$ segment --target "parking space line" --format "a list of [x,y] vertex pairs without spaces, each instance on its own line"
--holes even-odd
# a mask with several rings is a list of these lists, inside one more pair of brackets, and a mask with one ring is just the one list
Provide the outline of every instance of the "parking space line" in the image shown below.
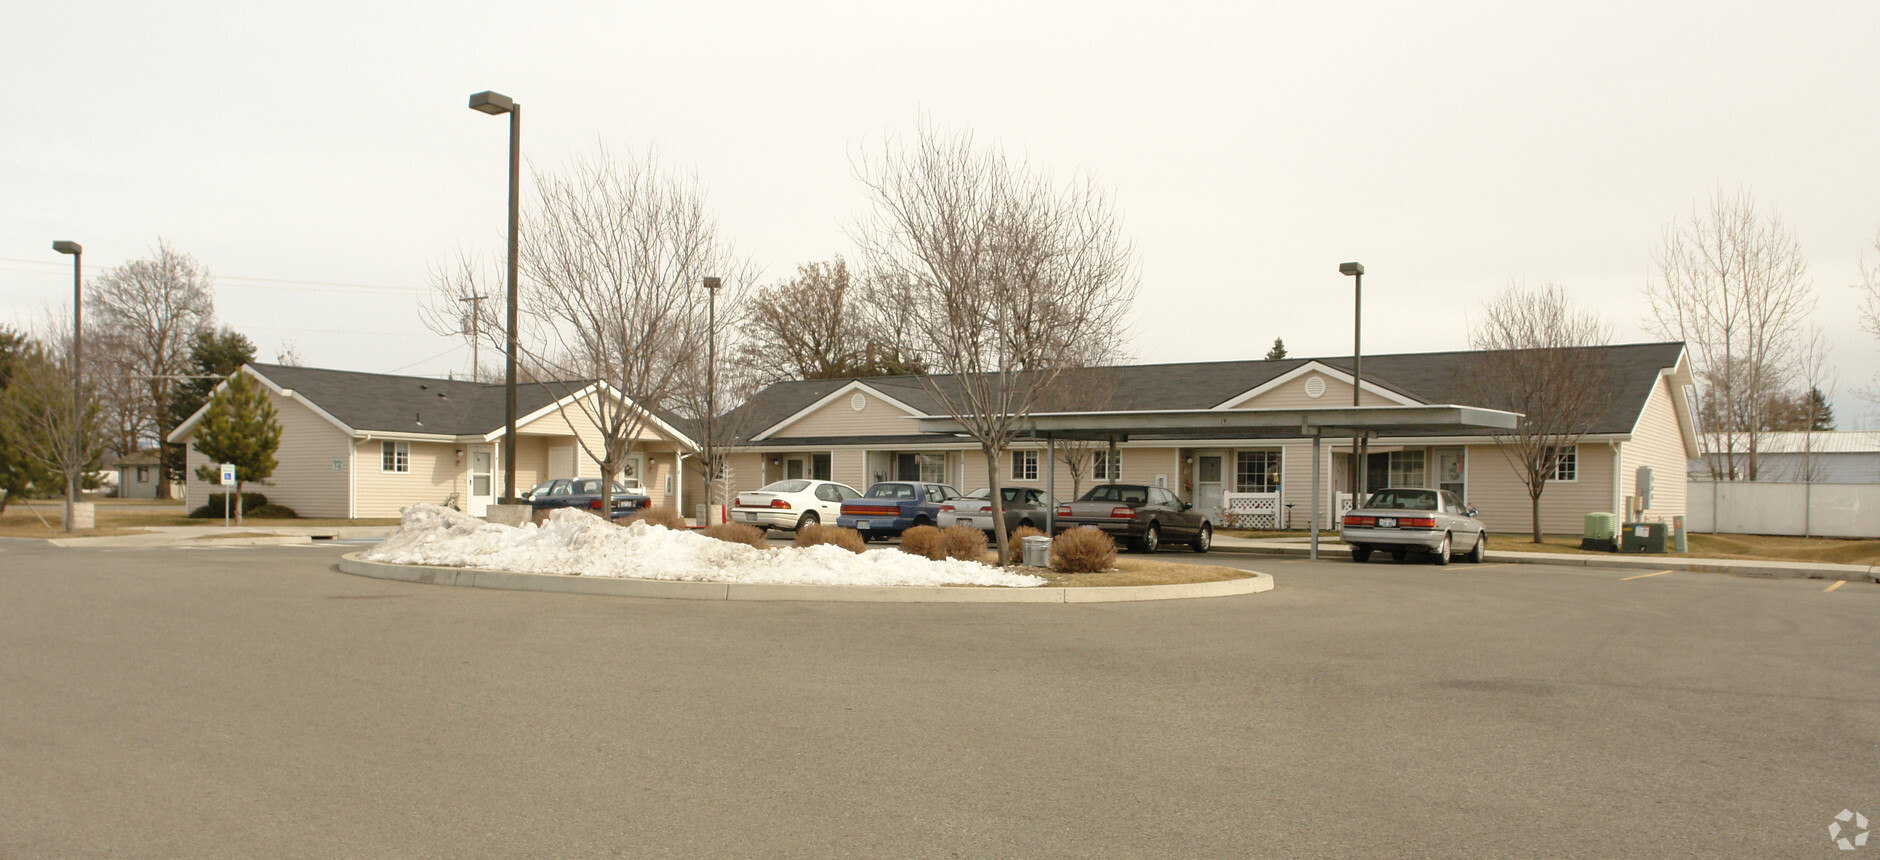
[[1672,570],[1664,570],[1656,572],[1625,577],[1619,581],[1628,581],[1661,575],[1673,572]]
[[1845,584],[1845,580],[1838,580],[1824,590],[1824,593],[1833,591]]

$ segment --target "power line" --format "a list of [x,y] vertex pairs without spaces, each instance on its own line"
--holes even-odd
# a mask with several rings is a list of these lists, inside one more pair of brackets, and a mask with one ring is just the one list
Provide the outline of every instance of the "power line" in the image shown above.
[[[211,275],[215,282],[232,282],[236,286],[246,286],[263,289],[278,289],[312,291],[337,291],[386,292],[421,294],[425,292],[424,288],[389,285],[297,280],[235,275]],[[62,267],[57,263],[11,258],[0,258],[0,262],[48,266],[44,270],[0,267],[0,271],[10,271],[39,274],[56,274],[69,267]]]

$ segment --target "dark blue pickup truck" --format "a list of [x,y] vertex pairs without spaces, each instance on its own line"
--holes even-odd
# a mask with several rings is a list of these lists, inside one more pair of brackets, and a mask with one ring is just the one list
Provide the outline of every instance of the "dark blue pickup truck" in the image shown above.
[[873,485],[859,498],[843,502],[837,526],[859,530],[865,541],[897,535],[909,528],[919,525],[933,525],[939,522],[940,507],[945,502],[961,498],[961,494],[949,485],[925,482],[881,482]]
[[[557,508],[580,508],[600,516],[602,479],[563,478],[545,482],[530,491],[529,500],[533,513],[540,513]],[[632,491],[640,489],[637,485],[631,490],[617,481],[612,484],[613,508],[610,519],[620,519],[634,514],[650,505],[650,498],[643,493]]]

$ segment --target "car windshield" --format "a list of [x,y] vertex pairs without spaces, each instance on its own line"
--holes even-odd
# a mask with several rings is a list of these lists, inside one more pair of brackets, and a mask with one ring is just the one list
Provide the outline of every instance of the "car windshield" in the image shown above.
[[965,495],[963,498],[984,500],[990,498],[990,488],[979,488]]
[[1434,511],[1438,509],[1436,493],[1430,490],[1412,490],[1388,489],[1379,492],[1370,497],[1365,507],[1375,509],[1392,509],[1426,511]]
[[913,499],[917,497],[914,486],[910,484],[888,483],[880,483],[870,487],[863,497],[877,499]]
[[547,493],[554,483],[554,481],[545,481],[535,486],[528,491],[527,496],[533,496]]
[[1120,502],[1128,504],[1145,504],[1147,500],[1147,489],[1141,486],[1111,485],[1106,484],[1095,487],[1084,495],[1082,501],[1111,502]]
[[810,482],[805,480],[783,480],[766,485],[761,488],[759,492],[788,493],[800,493],[810,486]]

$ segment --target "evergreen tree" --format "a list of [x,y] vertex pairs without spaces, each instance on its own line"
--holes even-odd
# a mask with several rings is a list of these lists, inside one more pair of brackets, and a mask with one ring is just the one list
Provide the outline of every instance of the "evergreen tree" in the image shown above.
[[[203,330],[196,333],[190,344],[189,378],[178,383],[172,391],[168,405],[169,414],[163,423],[165,427],[177,428],[206,403],[222,380],[237,372],[243,365],[253,361],[256,355],[255,346],[247,337],[225,326],[219,331]],[[162,447],[163,469],[166,482],[179,483],[186,480],[186,467],[185,445],[164,443]]]
[[[43,488],[57,485],[58,477],[29,455],[22,445],[22,439],[14,433],[0,433],[0,513],[4,513],[7,504],[33,487]],[[7,400],[10,384],[16,373],[24,370],[27,362],[39,358],[35,346],[25,333],[0,325],[0,412],[10,411],[3,401]]]
[[[265,484],[277,465],[274,455],[279,448],[281,429],[276,419],[276,412],[266,392],[248,373],[238,372],[229,377],[227,386],[214,394],[205,413],[195,429],[194,446],[214,464],[230,463],[236,466],[235,521],[239,526],[242,516],[240,494],[245,483],[252,481]],[[197,469],[197,476],[204,481],[215,480],[219,474],[219,466],[206,465]]]
[[1816,431],[1833,431],[1835,422],[1832,407],[1825,395],[1819,387],[1811,387],[1802,398],[1804,414],[1809,423],[1808,429]]
[[1287,358],[1287,352],[1282,338],[1276,338],[1272,347],[1265,356],[1265,360],[1277,360]]

